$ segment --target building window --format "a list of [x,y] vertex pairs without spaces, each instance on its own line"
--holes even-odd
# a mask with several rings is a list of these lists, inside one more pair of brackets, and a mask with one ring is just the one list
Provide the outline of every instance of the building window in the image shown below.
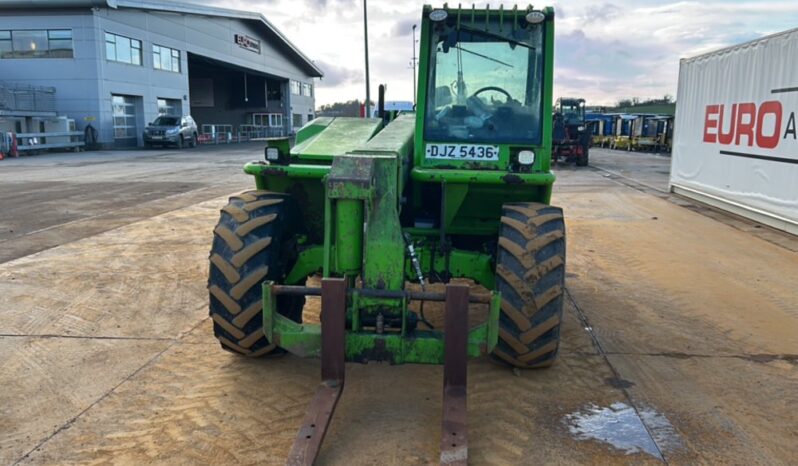
[[293,114],[292,124],[295,129],[302,127],[303,123],[302,114]]
[[11,31],[5,30],[0,30],[0,58],[11,58],[11,54],[13,53],[13,46],[11,36]]
[[314,119],[314,115],[312,114],[308,114],[307,117],[307,121],[309,122],[313,120]]
[[182,109],[181,101],[178,99],[173,99],[157,98],[158,115],[182,116],[181,107]]
[[55,58],[73,58],[72,30],[48,30],[48,48],[49,56]]
[[53,30],[0,30],[0,58],[73,58],[72,30],[67,29],[55,29]]
[[155,45],[153,45],[153,65],[155,69],[175,72],[179,73],[181,60],[180,57],[180,51],[166,47]]
[[281,114],[269,114],[268,118],[269,126],[275,128],[279,127],[279,128],[283,127],[283,115]]
[[15,58],[42,58],[46,56],[47,52],[47,31],[43,30],[21,30],[12,32],[12,40]]
[[106,32],[105,35],[106,55],[107,60],[141,66],[142,62],[142,56],[141,41]]
[[309,97],[313,97],[313,88],[312,84],[302,83],[292,80],[290,83],[291,94],[296,95],[300,95]]
[[283,115],[278,113],[254,113],[252,121],[254,126],[262,127],[281,128],[283,127]]

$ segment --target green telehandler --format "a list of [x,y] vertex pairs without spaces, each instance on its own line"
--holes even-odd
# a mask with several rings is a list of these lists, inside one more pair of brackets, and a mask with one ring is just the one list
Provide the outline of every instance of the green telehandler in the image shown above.
[[[256,189],[232,197],[221,212],[210,255],[209,293],[214,332],[224,349],[252,357],[278,352],[321,358],[322,379],[289,455],[288,464],[310,464],[315,460],[344,384],[344,361],[444,364],[444,389],[441,464],[465,464],[467,457],[466,420],[466,362],[485,354],[516,368],[535,368],[551,366],[558,354],[565,274],[565,229],[562,209],[549,205],[555,178],[551,170],[554,13],[552,8],[435,8],[424,6],[421,26],[418,103],[415,113],[401,113],[394,118],[317,118],[299,130],[292,148],[287,139],[270,139],[262,161],[248,163],[243,170],[254,177]],[[443,326],[434,327],[415,306],[441,301],[444,311]],[[320,325],[301,321],[307,296],[321,296]],[[486,320],[469,325],[468,303],[479,303],[488,311]],[[445,283],[445,292],[431,292],[430,283]],[[472,293],[467,279],[488,291]]]

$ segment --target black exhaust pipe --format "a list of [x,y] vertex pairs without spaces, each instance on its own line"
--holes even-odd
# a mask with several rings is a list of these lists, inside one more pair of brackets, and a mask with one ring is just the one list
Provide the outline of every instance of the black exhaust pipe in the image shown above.
[[386,86],[380,83],[378,93],[378,115],[380,119],[385,119],[385,96]]

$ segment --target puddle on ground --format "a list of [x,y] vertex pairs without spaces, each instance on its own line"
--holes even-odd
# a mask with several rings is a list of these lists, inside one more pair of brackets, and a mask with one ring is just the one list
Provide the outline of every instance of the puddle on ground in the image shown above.
[[662,452],[677,448],[680,444],[677,434],[667,419],[661,414],[651,409],[645,408],[640,410],[639,416],[633,407],[621,402],[617,402],[607,407],[600,407],[592,405],[578,412],[567,415],[565,419],[571,433],[579,440],[597,440],[611,445],[627,454],[632,454],[642,452],[664,461]]

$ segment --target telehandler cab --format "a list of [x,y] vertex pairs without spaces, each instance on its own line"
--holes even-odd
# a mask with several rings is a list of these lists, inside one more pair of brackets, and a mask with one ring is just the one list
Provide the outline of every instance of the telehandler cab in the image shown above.
[[[243,169],[255,179],[256,190],[233,196],[221,212],[210,255],[210,311],[216,336],[224,349],[250,357],[284,351],[303,357],[321,357],[322,380],[291,451],[288,464],[311,464],[316,458],[344,383],[344,361],[444,364],[444,407],[440,462],[464,465],[467,459],[466,420],[466,360],[488,354],[516,368],[549,367],[558,355],[565,271],[565,228],[562,210],[549,204],[555,178],[550,169],[554,9],[424,8],[422,18],[417,109],[387,122],[380,118],[317,118],[298,131],[293,148],[287,139],[269,140],[264,161],[248,163]],[[443,301],[445,312],[443,328],[434,328],[409,305]],[[321,296],[320,325],[301,322],[306,296]],[[468,321],[468,303],[480,303],[489,309],[487,319],[472,326]],[[490,291],[472,294],[460,279],[469,279]],[[429,291],[428,284],[446,282],[445,293]],[[321,276],[321,287],[307,286],[311,276]]]

